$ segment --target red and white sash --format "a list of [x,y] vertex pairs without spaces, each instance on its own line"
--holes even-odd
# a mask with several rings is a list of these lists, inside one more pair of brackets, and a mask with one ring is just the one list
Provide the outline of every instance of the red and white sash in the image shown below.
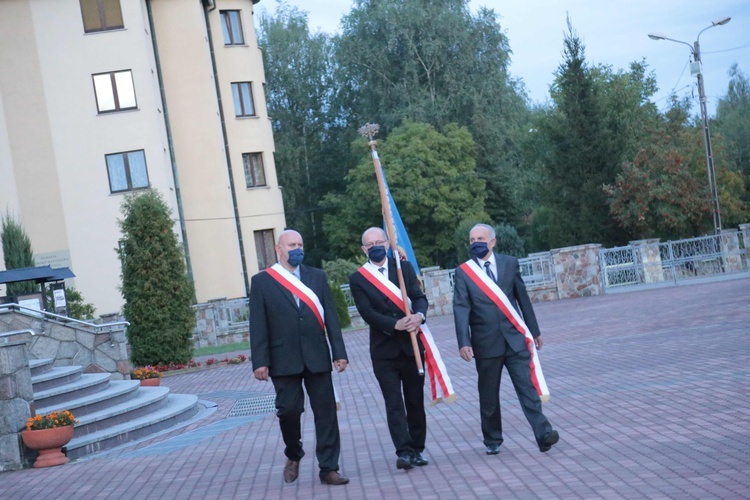
[[469,260],[460,266],[472,282],[480,288],[501,311],[517,330],[524,335],[527,348],[531,355],[530,365],[532,382],[543,402],[548,401],[550,396],[542,371],[537,351],[532,334],[523,320],[499,286],[482,270],[474,260]]
[[323,307],[317,295],[299,279],[280,264],[276,263],[265,271],[280,284],[311,309],[316,316],[322,329],[325,330],[325,316]]
[[[449,375],[433,337],[427,325],[423,324],[420,328],[420,333],[425,352],[425,367],[430,382],[433,405],[442,401],[453,402],[456,398]],[[404,304],[400,289],[382,273],[378,271],[378,267],[368,261],[358,271],[374,286],[403,311]],[[409,300],[408,305],[411,311],[411,301]]]

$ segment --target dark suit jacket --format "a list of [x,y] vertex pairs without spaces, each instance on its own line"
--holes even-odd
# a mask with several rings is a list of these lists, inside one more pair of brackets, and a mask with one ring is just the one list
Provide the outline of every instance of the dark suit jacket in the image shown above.
[[[410,336],[408,332],[394,329],[397,321],[406,314],[373,285],[359,272],[355,272],[350,277],[349,282],[352,296],[354,300],[358,311],[364,320],[370,327],[370,349],[371,359],[394,359],[401,351],[409,356],[414,357]],[[426,316],[428,305],[427,299],[420,287],[414,269],[408,261],[402,261],[401,266],[407,293],[412,302],[412,308],[414,313],[420,312]],[[388,264],[389,280],[398,286],[398,280],[395,259],[388,257]],[[420,352],[424,349],[419,340]]]
[[[457,268],[455,273],[453,306],[455,326],[459,349],[466,346],[472,346],[475,358],[486,358],[502,356],[505,351],[505,340],[516,353],[526,349],[525,336],[515,328],[502,312],[468,276],[462,269]],[[520,273],[518,259],[507,255],[495,254],[497,266],[497,283],[512,304],[521,315],[534,338],[539,336],[540,332],[531,301]]]
[[302,282],[316,293],[324,309],[328,341],[326,341],[326,333],[321,327],[314,313],[301,301],[298,309],[294,296],[264,270],[252,277],[250,295],[250,335],[252,364],[254,369],[267,366],[271,377],[301,374],[305,368],[314,373],[320,373],[332,370],[331,350],[335,360],[348,359],[332,294],[325,274],[322,270],[302,265],[300,269],[300,277]]

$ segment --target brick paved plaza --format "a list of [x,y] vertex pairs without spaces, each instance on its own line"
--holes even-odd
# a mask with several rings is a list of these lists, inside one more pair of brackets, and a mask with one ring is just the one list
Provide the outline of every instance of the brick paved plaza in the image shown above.
[[635,498],[750,498],[750,279],[744,279],[536,304],[545,343],[540,357],[552,396],[543,408],[562,439],[549,453],[540,454],[506,374],[501,392],[505,441],[498,456],[486,456],[480,435],[475,366],[458,358],[451,315],[428,319],[459,397],[457,403],[428,407],[427,467],[397,472],[380,393],[371,369],[365,330],[344,334],[351,364],[345,373],[333,377],[342,402],[339,418],[342,437],[341,472],[352,480],[347,486],[332,487],[319,484],[314,453],[314,429],[310,407],[303,416],[305,456],[297,483],[283,484],[282,475],[285,458],[275,415],[228,417],[236,400],[273,392],[272,384],[254,381],[249,363],[164,378],[162,382],[175,392],[198,394],[204,402],[216,403],[188,425],[156,437],[55,468],[0,473],[0,498],[18,500],[36,498],[178,499],[285,498]]

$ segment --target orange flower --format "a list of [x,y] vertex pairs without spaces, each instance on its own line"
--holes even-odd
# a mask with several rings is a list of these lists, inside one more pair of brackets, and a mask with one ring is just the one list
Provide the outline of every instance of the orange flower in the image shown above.
[[66,426],[70,426],[74,425],[78,422],[70,411],[65,410],[60,412],[54,411],[46,415],[37,415],[28,419],[26,425],[27,430],[47,429]]

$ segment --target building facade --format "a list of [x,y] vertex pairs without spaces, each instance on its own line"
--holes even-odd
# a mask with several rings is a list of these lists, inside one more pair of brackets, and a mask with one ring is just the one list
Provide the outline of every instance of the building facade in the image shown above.
[[71,284],[102,314],[117,313],[124,302],[119,292],[120,266],[117,251],[120,232],[117,222],[124,197],[147,187],[160,191],[175,217],[175,230],[185,245],[187,266],[195,281],[197,301],[247,296],[250,275],[276,262],[272,242],[285,225],[282,199],[275,172],[271,126],[265,106],[262,57],[256,41],[251,0],[0,0],[0,211],[19,218],[32,243],[37,265],[68,266],[77,275]]

